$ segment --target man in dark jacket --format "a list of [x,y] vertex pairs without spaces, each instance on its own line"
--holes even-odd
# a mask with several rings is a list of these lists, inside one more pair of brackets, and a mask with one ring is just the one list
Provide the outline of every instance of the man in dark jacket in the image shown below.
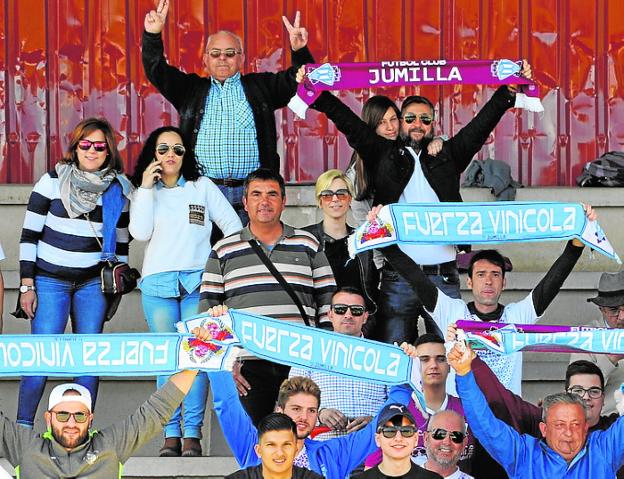
[[[428,99],[420,96],[410,96],[403,101],[400,138],[393,141],[381,137],[337,98],[326,92],[311,106],[327,115],[336,125],[361,157],[373,183],[374,195],[374,204],[462,201],[459,190],[461,174],[481,148],[505,112],[515,104],[515,87],[510,85],[499,88],[476,116],[450,140],[445,142],[440,152],[435,156],[428,154],[427,147],[433,137],[434,121],[434,106]],[[391,266],[386,264],[382,271],[381,290],[378,315],[376,338],[388,342],[414,341],[418,334],[415,319],[421,312],[421,301],[411,288]],[[460,298],[459,279],[455,259],[455,250],[454,246],[419,245],[406,247],[404,251],[417,263],[435,284],[450,297]],[[524,61],[522,75],[531,79],[531,67]],[[433,332],[438,332],[432,323],[428,328]]]
[[157,8],[146,14],[142,42],[142,61],[147,78],[176,109],[180,117],[180,127],[204,174],[216,183],[234,207],[245,225],[248,221],[241,202],[243,180],[250,173],[261,166],[279,172],[279,161],[274,111],[285,106],[296,91],[295,73],[298,67],[314,61],[306,46],[308,37],[306,29],[299,26],[299,12],[292,26],[285,17],[284,22],[289,33],[292,50],[292,68],[276,73],[251,73],[242,75],[240,71],[244,61],[244,54],[241,39],[230,31],[220,31],[208,36],[203,62],[210,77],[202,77],[194,73],[185,73],[167,63],[161,35],[171,0],[160,0]]
[[229,475],[225,479],[321,479],[322,476],[308,469],[300,467],[294,465],[294,460],[298,452],[297,443],[297,426],[290,417],[282,413],[271,413],[258,423],[258,442],[254,448],[261,461],[260,465],[252,466]]

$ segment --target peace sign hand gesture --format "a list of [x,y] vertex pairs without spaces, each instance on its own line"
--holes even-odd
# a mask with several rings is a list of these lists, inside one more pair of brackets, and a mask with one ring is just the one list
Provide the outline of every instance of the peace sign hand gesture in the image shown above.
[[288,32],[292,50],[296,51],[306,46],[308,39],[308,33],[305,27],[300,27],[300,12],[297,10],[293,24],[292,25],[286,16],[282,16],[283,22]]
[[163,30],[169,7],[169,0],[159,0],[157,5],[156,10],[152,10],[146,14],[144,21],[144,29],[149,33],[159,34]]

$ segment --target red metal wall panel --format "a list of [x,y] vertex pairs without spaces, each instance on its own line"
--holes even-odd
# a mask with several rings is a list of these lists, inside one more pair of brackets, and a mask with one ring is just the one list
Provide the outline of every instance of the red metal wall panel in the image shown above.
[[[506,114],[479,156],[491,156],[510,163],[514,176],[527,185],[572,185],[583,164],[610,150],[624,150],[624,3],[619,0],[301,0],[173,0],[165,33],[166,52],[170,62],[186,70],[202,73],[201,54],[208,33],[225,28],[243,36],[246,54],[245,71],[274,71],[289,66],[288,39],[281,22],[281,14],[291,17],[301,9],[303,22],[310,32],[309,46],[318,61],[375,61],[389,59],[416,59],[529,58],[542,91],[545,114],[539,115],[515,111]],[[128,169],[132,169],[143,139],[151,130],[163,124],[177,121],[175,110],[146,82],[140,59],[140,42],[144,15],[155,3],[151,0],[0,0],[0,183],[32,183],[60,157],[72,127],[82,118],[93,115],[106,116],[117,130],[120,147]],[[311,182],[325,169],[346,166],[352,153],[343,136],[321,115],[312,111],[304,122],[285,109],[276,113],[285,175],[290,182]],[[357,111],[370,95],[383,93],[399,99],[418,92],[439,103],[439,131],[451,135],[468,122],[493,92],[492,86],[458,86],[454,87],[413,87],[343,92],[340,97]]]

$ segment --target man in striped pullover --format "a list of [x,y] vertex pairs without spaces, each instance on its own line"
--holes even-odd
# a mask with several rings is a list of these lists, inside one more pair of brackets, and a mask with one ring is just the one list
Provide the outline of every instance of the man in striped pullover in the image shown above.
[[[282,320],[297,322],[315,321],[320,327],[332,328],[327,315],[332,294],[336,286],[331,268],[315,237],[310,233],[292,227],[281,222],[280,217],[286,203],[284,180],[278,172],[261,168],[249,174],[244,183],[243,204],[249,216],[249,224],[238,233],[229,236],[216,243],[206,265],[202,280],[199,311],[203,312],[216,305],[223,304],[229,307]],[[234,376],[243,405],[255,424],[273,410],[281,382],[288,377],[289,367],[247,356],[234,369]],[[252,242],[256,242],[295,293],[307,317],[303,318],[298,307],[251,246]]]

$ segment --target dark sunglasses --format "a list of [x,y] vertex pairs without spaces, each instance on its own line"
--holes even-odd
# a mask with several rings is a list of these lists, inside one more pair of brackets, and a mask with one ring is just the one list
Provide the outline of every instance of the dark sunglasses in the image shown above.
[[427,114],[423,114],[417,115],[413,113],[408,113],[404,115],[403,114],[402,118],[407,124],[411,124],[412,123],[417,119],[419,119],[422,124],[427,126],[431,124],[433,120],[433,118]]
[[341,315],[346,314],[348,308],[351,310],[351,314],[356,317],[362,316],[366,310],[364,306],[360,305],[335,304],[334,304],[331,307],[333,311],[337,314]]
[[56,412],[52,411],[55,415],[57,420],[62,423],[65,423],[69,421],[70,417],[74,416],[73,417],[76,423],[85,423],[88,419],[89,415],[87,413],[83,412],[69,413],[71,412],[62,411]]
[[209,50],[209,55],[213,58],[218,58],[223,54],[228,58],[232,58],[237,55],[242,53],[242,51],[231,48],[223,49],[215,49],[217,48]]
[[438,440],[443,440],[448,434],[453,442],[457,444],[461,444],[466,437],[466,433],[459,431],[448,431],[441,428],[437,428],[430,431],[428,431],[433,439]]
[[103,152],[107,150],[107,145],[106,141],[92,141],[87,139],[83,139],[78,142],[78,148],[84,151],[87,151],[93,146],[96,152]]
[[156,151],[159,155],[163,155],[167,154],[170,149],[177,156],[183,156],[185,153],[185,148],[182,144],[169,145],[165,143],[157,144]]
[[414,436],[416,430],[415,426],[411,426],[386,426],[378,428],[377,432],[382,434],[386,438],[390,439],[395,437],[398,431],[403,437],[408,438]]
[[321,191],[319,195],[322,201],[327,202],[331,202],[334,196],[336,196],[338,200],[344,200],[351,196],[347,189],[339,189],[335,191],[329,190],[325,190]]

